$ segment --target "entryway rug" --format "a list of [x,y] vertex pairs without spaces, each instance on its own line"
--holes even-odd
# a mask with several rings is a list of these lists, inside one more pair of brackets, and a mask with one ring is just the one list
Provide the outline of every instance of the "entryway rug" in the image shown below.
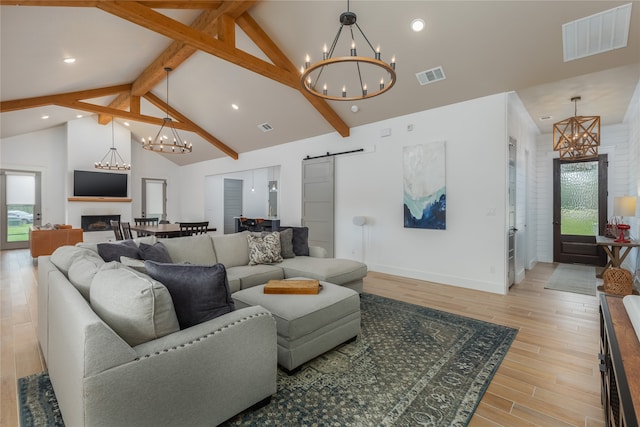
[[[362,332],[355,341],[341,346],[304,365],[301,371],[291,376],[278,371],[278,390],[268,405],[258,410],[244,412],[226,422],[224,426],[301,426],[305,425],[330,426],[389,426],[404,425],[437,426],[466,426],[515,337],[518,330],[368,294],[361,294]],[[19,396],[22,426],[56,426],[56,402],[46,402],[44,389],[52,391],[47,375],[43,373],[20,379]]]
[[549,289],[575,293],[594,296],[596,295],[597,282],[596,275],[596,268],[592,266],[573,264],[559,264],[547,283],[544,289]]

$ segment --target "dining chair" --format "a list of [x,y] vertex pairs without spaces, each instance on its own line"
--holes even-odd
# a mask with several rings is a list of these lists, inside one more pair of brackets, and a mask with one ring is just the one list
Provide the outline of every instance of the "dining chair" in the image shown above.
[[120,224],[120,221],[110,220],[110,225],[113,231],[114,231],[115,239],[118,240],[124,240],[123,235]]
[[206,234],[209,222],[210,221],[204,221],[202,222],[179,222],[180,230],[180,236],[186,236],[202,234]]
[[133,239],[132,233],[129,222],[121,222],[120,224],[121,226],[123,238],[124,240],[128,240]]
[[[158,225],[159,221],[159,218],[155,217],[151,218],[141,217],[137,218],[134,218],[134,221],[135,225]],[[138,231],[137,233],[137,237],[142,237],[150,235],[147,233]]]

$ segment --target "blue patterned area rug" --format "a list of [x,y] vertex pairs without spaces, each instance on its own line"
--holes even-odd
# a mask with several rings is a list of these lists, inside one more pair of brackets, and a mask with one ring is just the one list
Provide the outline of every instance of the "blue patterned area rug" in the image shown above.
[[[252,411],[246,411],[227,421],[224,426],[302,426],[306,425],[329,426],[466,426],[492,378],[517,334],[518,330],[368,294],[361,294],[362,332],[355,341],[341,346],[305,364],[297,374],[290,376],[278,371],[278,390],[266,407]],[[22,426],[55,426],[62,425],[47,373],[20,379],[19,396]]]

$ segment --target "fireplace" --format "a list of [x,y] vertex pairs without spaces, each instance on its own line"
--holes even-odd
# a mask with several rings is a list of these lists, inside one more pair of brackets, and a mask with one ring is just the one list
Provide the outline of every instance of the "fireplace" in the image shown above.
[[81,227],[85,232],[102,231],[107,231],[112,230],[110,223],[112,220],[116,221],[120,221],[120,215],[82,215],[81,218]]

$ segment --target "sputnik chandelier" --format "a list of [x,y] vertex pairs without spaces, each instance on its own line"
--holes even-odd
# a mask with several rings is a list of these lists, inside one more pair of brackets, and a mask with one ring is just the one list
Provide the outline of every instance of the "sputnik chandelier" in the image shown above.
[[[304,89],[314,95],[328,100],[345,101],[361,100],[374,97],[388,91],[396,83],[395,57],[388,63],[381,60],[381,53],[379,47],[375,49],[358,24],[356,14],[349,10],[349,0],[347,0],[347,11],[342,13],[339,18],[340,26],[332,44],[328,51],[325,44],[322,60],[312,65],[310,55],[306,56],[305,63],[301,70],[301,83]],[[339,43],[341,34],[346,25],[351,38],[349,56],[334,57],[334,52]],[[365,43],[360,45],[371,49],[372,56],[359,56],[355,36],[359,33]]]
[[[169,115],[169,73],[173,69],[166,67],[164,69],[167,74],[166,83],[167,88],[166,89],[167,97],[166,106],[167,106],[165,119],[163,117],[163,123],[154,139],[148,138],[148,140],[142,139],[143,148],[147,150],[171,154],[183,154],[192,152],[192,144],[187,142],[186,140],[182,140],[174,127],[172,118]],[[170,134],[170,138],[163,134],[164,129]]]
[[131,170],[131,164],[126,163],[120,155],[117,150],[115,146],[114,125],[114,121],[112,116],[111,123],[112,146],[102,159],[101,161],[93,163],[96,169],[111,170]]
[[574,116],[554,124],[553,129],[553,147],[554,151],[558,151],[560,159],[571,160],[594,158],[598,156],[598,147],[600,144],[600,116],[577,116],[577,101],[581,100],[581,96],[575,96],[570,99],[574,104]]

